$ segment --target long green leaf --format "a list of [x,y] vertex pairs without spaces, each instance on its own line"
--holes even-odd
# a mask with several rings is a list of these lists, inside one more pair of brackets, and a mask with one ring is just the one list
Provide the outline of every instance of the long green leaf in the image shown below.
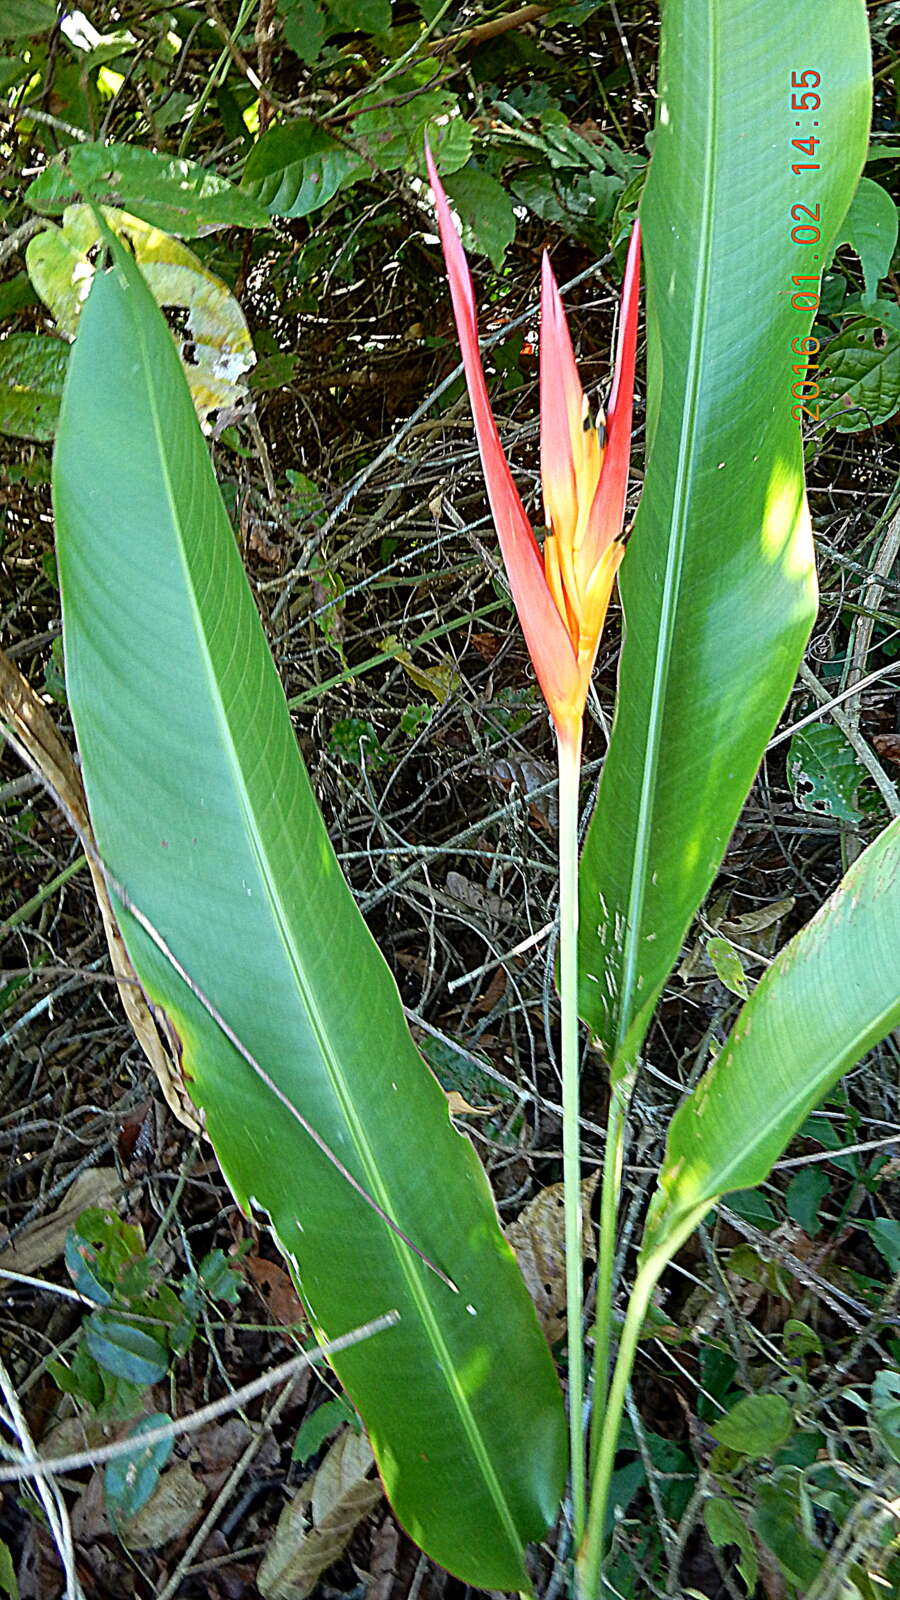
[[[791,413],[800,339],[808,332],[812,312],[792,309],[793,275],[820,273],[853,194],[866,149],[870,93],[868,34],[862,0],[667,0],[655,147],[642,207],[648,294],[648,465],[644,492],[621,576],[625,627],[616,722],[581,869],[581,1010],[618,1072],[630,1068],[691,918],[713,879],[767,741],[792,685],[814,614],[816,593],[798,426]],[[820,216],[821,240],[805,246],[792,241],[792,206],[800,203]],[[819,74],[819,107],[792,108],[792,74]],[[791,141],[812,136],[822,140],[808,156]]]
[[851,867],[839,887],[813,919],[781,952],[742,1010],[720,1055],[672,1120],[658,1189],[648,1219],[644,1252],[669,1255],[720,1194],[761,1184],[811,1109],[850,1067],[900,1022],[898,955],[900,948],[900,818],[892,823]]
[[[96,277],[73,350],[57,439],[54,484],[69,690],[98,848],[132,904],[166,942],[195,985],[183,983],[139,921],[117,902],[127,945],[142,982],[181,1039],[184,1072],[238,1203],[266,1212],[321,1333],[333,1337],[396,1307],[397,1326],[345,1352],[334,1364],[366,1421],[387,1490],[403,1525],[437,1560],[476,1586],[524,1587],[523,1545],[542,1534],[557,1508],[564,1469],[564,1422],[558,1380],[514,1259],[500,1232],[487,1181],[470,1145],[450,1124],[445,1096],[413,1046],[394,985],[341,875],[298,753],[289,714],[210,466],[172,338],[134,263],[113,240],[115,268]],[[218,1027],[196,991],[216,1008],[229,1028],[367,1193],[459,1288],[455,1294],[360,1197]]]

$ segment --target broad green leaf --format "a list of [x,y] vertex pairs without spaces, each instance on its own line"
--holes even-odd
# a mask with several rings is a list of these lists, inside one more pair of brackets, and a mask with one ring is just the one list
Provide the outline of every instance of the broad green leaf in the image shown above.
[[31,76],[31,69],[27,59],[4,57],[0,58],[0,93],[5,95],[20,79]]
[[[791,279],[808,255],[790,239],[790,210],[796,201],[821,208],[823,260],[850,203],[865,156],[870,97],[868,34],[862,0],[797,0],[789,6],[747,5],[744,0],[668,0],[661,62],[655,145],[642,205],[647,283],[647,471],[641,502],[620,577],[625,626],[615,723],[581,869],[581,1013],[618,1074],[629,1072],[693,914],[713,879],[768,739],[790,691],[815,612],[815,583],[798,425],[792,418],[793,341],[807,334],[812,314],[791,308]],[[791,72],[808,62],[811,41],[824,86],[819,133],[830,156],[816,172],[793,175]]]
[[740,1553],[737,1565],[748,1595],[752,1595],[756,1589],[758,1574],[758,1560],[750,1531],[733,1501],[718,1497],[706,1501],[703,1508],[704,1520],[707,1532],[714,1545],[718,1548],[731,1544],[736,1546]]
[[55,0],[5,0],[0,12],[0,38],[20,38],[30,37],[49,30],[56,24],[58,14]]
[[787,775],[794,801],[801,810],[857,823],[863,814],[856,798],[858,789],[867,775],[854,751],[839,728],[829,723],[814,723],[794,734],[790,742],[787,760]]
[[55,430],[69,354],[68,345],[58,339],[38,334],[17,333],[0,340],[0,433],[43,442],[52,439]]
[[[782,1574],[800,1586],[800,1595],[805,1595],[815,1582],[823,1562],[821,1550],[812,1547],[811,1508],[804,1490],[803,1474],[798,1468],[782,1467],[770,1476],[761,1476],[755,1488],[755,1502],[751,1516],[752,1527],[777,1560]],[[848,1584],[844,1588],[839,1600],[861,1600],[856,1590]]]
[[839,234],[838,243],[848,243],[859,257],[863,270],[865,285],[863,302],[866,306],[874,299],[880,279],[886,276],[897,244],[898,230],[898,213],[896,203],[886,190],[871,179],[862,177]]
[[383,105],[384,95],[378,88],[360,99],[352,124],[353,136],[368,153],[375,167],[388,171],[405,165],[416,171],[422,170],[424,143],[427,137],[441,173],[449,174],[464,166],[471,154],[472,128],[460,115],[456,97],[449,92],[424,87],[435,75],[438,65],[432,57],[417,63],[415,68],[392,80],[391,93],[398,97],[397,104]]
[[269,225],[269,214],[253,197],[195,161],[164,155],[136,145],[86,143],[73,145],[29,185],[25,199],[34,209],[54,216],[85,195],[139,216],[143,221],[181,237],[194,237],[215,227],[260,227]]
[[721,1194],[761,1183],[814,1106],[861,1057],[900,1022],[900,989],[897,982],[897,951],[900,946],[900,822],[898,818],[866,849],[813,920],[783,948],[747,1002],[720,1054],[672,1119],[657,1192],[648,1217],[644,1253],[671,1253]]
[[20,272],[0,285],[0,321],[4,321],[26,306],[38,304],[37,298],[26,273]]
[[[212,274],[186,246],[159,229],[114,208],[103,208],[104,222],[129,244],[158,305],[186,314],[183,329],[175,336],[199,418],[204,424],[213,410],[238,404],[247,396],[243,376],[256,361],[247,324],[240,306],[223,282]],[[51,224],[27,243],[26,262],[31,280],[63,332],[73,336],[95,274],[92,256],[100,238],[100,225],[87,205],[75,205],[66,209],[60,229]]]
[[391,26],[391,7],[390,0],[327,0],[327,10],[330,15],[330,31],[357,31],[371,33],[383,33]]
[[747,999],[749,994],[745,969],[739,952],[729,940],[721,936],[714,936],[707,941],[706,953],[720,982],[731,992],[743,999]]
[[487,173],[475,167],[465,167],[446,180],[446,191],[462,222],[464,245],[488,257],[497,271],[501,268],[507,249],[515,237],[516,225],[512,204],[503,186]]
[[[115,1457],[108,1462],[104,1471],[104,1497],[107,1510],[113,1523],[121,1523],[136,1515],[149,1500],[157,1484],[160,1472],[170,1457],[175,1439],[171,1437],[141,1447],[138,1443],[134,1451]],[[141,1434],[166,1425],[172,1420],[166,1413],[154,1413],[141,1419],[131,1431],[130,1437],[138,1441]]]
[[819,379],[821,394],[821,418],[838,432],[849,433],[868,430],[882,424],[894,415],[900,405],[900,330],[890,326],[882,326],[869,319],[860,319],[852,323],[825,348],[821,356]]
[[323,1403],[305,1417],[297,1433],[291,1453],[292,1460],[304,1463],[315,1455],[325,1441],[341,1426],[355,1420],[358,1431],[359,1422],[343,1400],[331,1400]]
[[271,214],[291,218],[303,217],[325,205],[337,192],[366,174],[369,166],[360,156],[309,120],[301,118],[269,129],[254,147],[245,165],[242,187]]
[[710,1432],[719,1443],[753,1460],[771,1456],[788,1441],[793,1431],[793,1416],[787,1400],[779,1394],[752,1394],[744,1397],[735,1404],[728,1413],[710,1427]]
[[623,188],[622,180],[618,176],[591,169],[574,172],[564,178],[544,167],[534,167],[519,173],[510,181],[511,192],[536,215],[546,221],[557,223],[571,234],[595,237],[612,213]]
[[285,37],[289,46],[306,65],[312,65],[318,57],[325,39],[325,18],[314,0],[278,0],[278,8],[284,20]]
[[889,1217],[879,1217],[866,1225],[866,1230],[879,1252],[883,1257],[892,1276],[900,1272],[900,1219]]
[[135,1322],[124,1322],[113,1313],[97,1312],[92,1314],[84,1324],[84,1338],[88,1351],[98,1365],[106,1371],[133,1384],[148,1385],[159,1381],[168,1371],[168,1351],[160,1341]]
[[821,1164],[803,1167],[792,1179],[787,1190],[785,1200],[787,1213],[809,1235],[815,1235],[819,1228],[819,1207],[831,1190],[831,1179]]
[[[242,1208],[267,1215],[322,1336],[336,1336],[396,1309],[398,1324],[335,1358],[335,1368],[366,1423],[387,1489],[404,1527],[437,1560],[479,1588],[525,1587],[523,1544],[541,1536],[556,1510],[564,1473],[564,1421],[558,1382],[520,1273],[499,1228],[486,1178],[470,1144],[450,1124],[446,1098],[411,1042],[396,988],[340,873],[303,766],[285,702],[169,334],[133,262],[116,246],[114,270],[98,275],[79,325],[58,433],[54,485],[69,691],[96,838],[112,872],[191,978],[185,982],[133,914],[118,905],[125,939],[142,983],[181,1041],[184,1072],[230,1186]],[[348,1181],[348,1173],[459,1291],[422,1261]],[[341,1173],[306,1130],[311,1127],[344,1167]],[[238,1040],[270,1077],[264,1082],[233,1041]],[[227,1036],[198,996],[204,996],[231,1030]]]

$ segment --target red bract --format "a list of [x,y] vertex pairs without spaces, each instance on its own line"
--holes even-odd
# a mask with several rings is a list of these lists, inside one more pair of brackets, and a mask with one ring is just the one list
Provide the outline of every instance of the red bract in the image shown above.
[[538,680],[560,737],[577,737],[615,576],[624,552],[622,535],[630,451],[639,283],[640,228],[635,222],[626,264],[615,369],[607,417],[591,418],[578,375],[562,303],[548,257],[543,258],[540,343],[541,471],[547,531],[542,554],[514,483],[490,407],[478,345],[477,322],[470,272],[430,151],[425,154],[436,203],[441,240],[488,496],[518,615]]

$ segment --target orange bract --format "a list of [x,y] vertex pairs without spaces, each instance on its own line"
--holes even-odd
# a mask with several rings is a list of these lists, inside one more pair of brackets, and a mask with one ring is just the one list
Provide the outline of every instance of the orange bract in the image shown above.
[[511,474],[492,416],[479,351],[474,296],[467,264],[430,151],[425,152],[437,208],[439,228],[487,490],[516,607],[537,677],[558,732],[570,737],[579,724],[615,578],[624,550],[622,535],[630,447],[638,301],[640,230],[635,222],[627,257],[614,379],[602,437],[590,414],[578,375],[562,304],[547,255],[543,259],[540,344],[541,470],[547,532],[542,556]]

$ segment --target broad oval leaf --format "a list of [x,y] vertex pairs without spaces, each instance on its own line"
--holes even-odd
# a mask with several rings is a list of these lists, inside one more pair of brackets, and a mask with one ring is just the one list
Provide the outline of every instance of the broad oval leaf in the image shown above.
[[216,227],[267,227],[270,216],[258,202],[224,178],[196,162],[129,144],[83,143],[70,146],[30,184],[24,199],[36,210],[50,214],[61,213],[84,194],[138,216],[151,225],[182,237],[192,237]]
[[57,8],[54,0],[4,0],[3,10],[0,14],[0,38],[22,38],[36,35],[47,31],[57,24]]
[[900,1022],[900,987],[897,980],[897,953],[900,948],[900,822],[898,818],[866,849],[816,916],[780,953],[741,1012],[720,1055],[672,1120],[658,1189],[648,1219],[644,1252],[671,1252],[721,1194],[761,1184],[810,1111],[849,1068]]
[[849,324],[823,351],[820,378],[822,420],[838,432],[849,433],[869,430],[889,420],[900,406],[900,329],[864,317]]
[[[715,874],[759,761],[792,685],[815,612],[815,584],[798,426],[791,416],[796,340],[807,334],[812,312],[792,309],[792,275],[820,272],[854,191],[866,150],[870,95],[868,38],[864,6],[854,0],[797,0],[789,6],[747,5],[744,0],[668,0],[654,151],[641,209],[646,255],[648,322],[648,463],[644,492],[620,578],[625,627],[615,725],[581,869],[581,1009],[617,1072],[629,1071],[687,927]],[[791,206],[798,202],[820,212],[820,261],[791,239]],[[804,68],[819,74],[821,105],[803,118],[791,105],[791,75]],[[791,166],[813,161],[792,146],[798,120],[822,140],[816,170],[794,174]]]
[[84,1337],[87,1348],[96,1363],[106,1371],[133,1384],[148,1385],[159,1381],[168,1371],[169,1356],[165,1345],[137,1324],[124,1321],[111,1312],[98,1311],[90,1316],[84,1324]]
[[[182,1045],[184,1071],[238,1203],[267,1213],[323,1337],[337,1336],[397,1308],[398,1325],[334,1359],[338,1373],[364,1417],[387,1490],[402,1522],[428,1553],[474,1586],[517,1589],[527,1584],[522,1545],[542,1535],[556,1509],[564,1475],[565,1428],[559,1384],[520,1274],[500,1231],[486,1178],[470,1144],[451,1126],[445,1096],[412,1044],[394,984],[341,875],[299,755],[286,704],[197,424],[172,339],[134,263],[115,245],[115,268],[96,277],[72,356],[57,442],[54,483],[69,692],[97,842],[109,867],[191,977],[184,983],[144,928],[118,903],[128,950],[148,995],[166,1014]],[[289,1113],[296,1107],[356,1181],[455,1285],[457,1293],[392,1232]],[[205,996],[284,1097],[261,1080],[197,996]]]
[[341,189],[349,186],[368,171],[368,164],[352,150],[308,119],[302,118],[269,129],[255,145],[246,163],[242,183],[243,189],[273,215],[289,218],[303,217],[322,207]]
[[139,1444],[140,1435],[171,1423],[171,1419],[167,1413],[154,1413],[141,1419],[130,1432],[136,1443],[136,1450],[110,1459],[104,1470],[104,1497],[107,1511],[115,1526],[136,1515],[148,1501],[156,1488],[160,1473],[170,1457],[174,1444],[174,1436],[143,1445]]
[[869,305],[874,299],[879,281],[888,273],[897,244],[898,234],[898,210],[895,202],[885,189],[871,179],[862,177],[840,232],[840,242],[847,242],[858,256],[863,270],[865,287],[862,304]]

